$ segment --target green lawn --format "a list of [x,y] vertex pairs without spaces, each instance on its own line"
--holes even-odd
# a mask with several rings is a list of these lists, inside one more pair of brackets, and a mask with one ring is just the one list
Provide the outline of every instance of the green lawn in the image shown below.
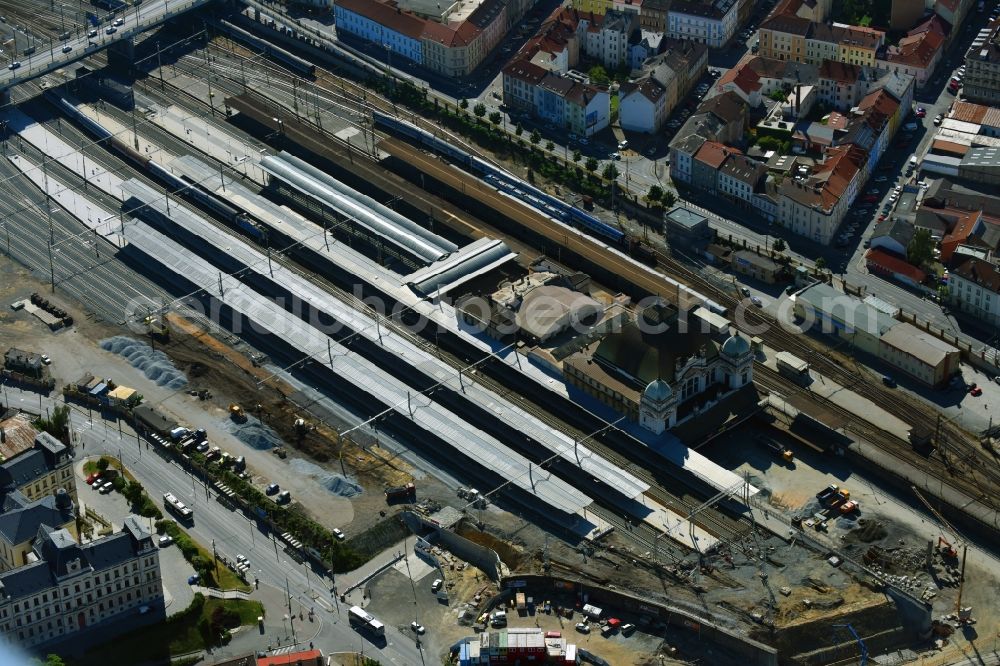
[[258,617],[263,615],[263,607],[259,602],[250,600],[226,600],[207,598],[201,613],[196,616],[188,616],[154,625],[115,639],[112,643],[100,646],[88,652],[81,658],[72,662],[76,666],[108,666],[108,654],[113,654],[115,666],[123,666],[169,660],[170,656],[192,652],[205,647],[202,636],[198,629],[198,624],[204,617],[207,621],[218,606],[238,613],[242,625],[255,625]]

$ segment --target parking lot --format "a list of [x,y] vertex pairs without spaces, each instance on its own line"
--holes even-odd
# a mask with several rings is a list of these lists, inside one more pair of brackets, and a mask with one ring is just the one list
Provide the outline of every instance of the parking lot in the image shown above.
[[[194,572],[193,568],[184,558],[179,549],[172,545],[167,545],[159,549],[162,584],[168,616],[186,608],[194,597],[194,593],[187,581]],[[120,531],[125,519],[131,512],[126,499],[120,494],[114,491],[103,493],[86,483],[87,475],[83,474],[84,459],[75,464],[76,484],[81,515],[85,515],[87,509],[94,511],[110,523],[114,532]],[[95,529],[93,537],[98,538],[101,525],[97,520],[91,520]],[[146,519],[150,530],[156,534],[152,519]]]

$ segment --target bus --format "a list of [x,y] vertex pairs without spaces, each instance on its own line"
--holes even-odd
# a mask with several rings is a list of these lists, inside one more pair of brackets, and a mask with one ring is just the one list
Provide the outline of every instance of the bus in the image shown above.
[[352,606],[349,610],[349,619],[351,626],[367,631],[373,635],[378,636],[384,636],[384,624],[358,606]]
[[163,494],[164,504],[168,511],[172,512],[177,518],[183,522],[189,522],[193,521],[193,510],[186,506],[175,496],[168,492]]

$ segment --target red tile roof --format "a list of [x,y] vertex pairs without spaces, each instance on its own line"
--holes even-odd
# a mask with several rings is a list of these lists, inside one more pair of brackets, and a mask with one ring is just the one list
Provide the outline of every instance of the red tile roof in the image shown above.
[[982,215],[981,211],[954,211],[957,215],[957,220],[952,228],[943,238],[940,243],[941,255],[941,261],[945,262],[949,261],[958,245],[963,244],[969,237]]
[[961,156],[964,156],[971,147],[968,145],[952,142],[941,139],[935,139],[932,143],[932,150],[936,152]]
[[890,274],[902,275],[918,283],[922,282],[926,277],[926,272],[910,264],[902,259],[877,248],[872,248],[867,251],[865,255],[866,264],[869,270]]
[[980,285],[993,292],[1000,294],[1000,270],[988,262],[979,259],[974,257],[970,257],[955,267],[951,269],[951,273],[955,274],[963,278]]
[[425,20],[411,13],[401,10],[392,2],[381,2],[377,0],[337,0],[337,5],[353,13],[366,17],[393,31],[414,39],[420,39],[423,33]]
[[290,666],[297,665],[301,659],[301,665],[317,664],[322,657],[322,651],[313,649],[315,650],[302,651],[289,653],[267,657],[258,657],[256,662],[257,666]]
[[953,105],[949,118],[961,121],[980,124],[986,115],[990,107],[963,101],[955,101]]
[[819,78],[830,79],[842,83],[855,83],[860,77],[862,71],[862,67],[855,65],[832,60],[824,60],[821,64],[818,72]]
[[715,169],[719,169],[729,156],[741,153],[737,149],[728,147],[721,143],[713,141],[705,141],[699,150],[694,154],[694,159],[699,161]]
[[902,38],[897,46],[888,48],[884,59],[888,62],[922,69],[928,67],[942,48],[945,37],[937,31],[927,31]]

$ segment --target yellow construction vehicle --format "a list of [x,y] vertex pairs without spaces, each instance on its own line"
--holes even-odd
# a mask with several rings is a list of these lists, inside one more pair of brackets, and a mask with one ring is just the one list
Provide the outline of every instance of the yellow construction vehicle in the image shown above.
[[230,418],[231,417],[233,421],[240,422],[246,421],[246,416],[242,408],[239,404],[233,403],[229,405]]

